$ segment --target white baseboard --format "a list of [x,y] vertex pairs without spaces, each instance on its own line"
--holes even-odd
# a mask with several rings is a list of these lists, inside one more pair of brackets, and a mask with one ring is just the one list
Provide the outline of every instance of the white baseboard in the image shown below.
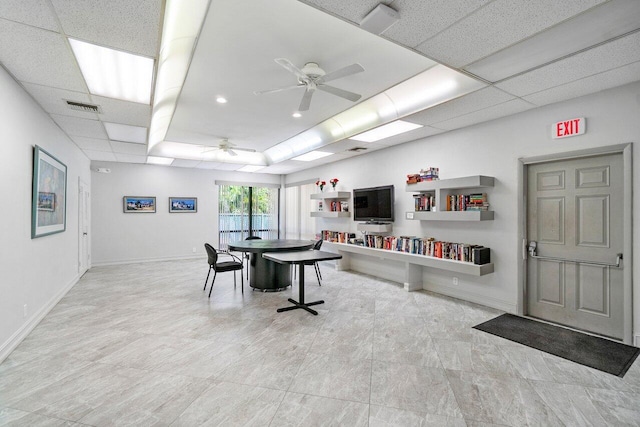
[[26,337],[54,307],[69,291],[79,280],[85,272],[82,272],[73,279],[51,299],[48,303],[43,306],[29,318],[25,324],[20,328],[4,343],[0,344],[0,362],[1,364]]
[[449,287],[440,285],[425,283],[423,289],[444,295],[492,308],[514,314],[517,313],[517,304],[507,301],[490,297],[480,294],[472,293],[467,290]]
[[133,264],[142,263],[159,262],[166,261],[185,260],[192,259],[199,259],[206,260],[206,254],[194,254],[196,255],[172,256],[168,257],[146,258],[140,258],[124,260],[100,261],[92,263],[92,267],[119,265]]

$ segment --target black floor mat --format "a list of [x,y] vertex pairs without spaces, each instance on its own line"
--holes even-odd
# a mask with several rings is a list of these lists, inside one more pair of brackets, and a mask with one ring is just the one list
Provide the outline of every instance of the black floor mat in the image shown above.
[[491,320],[475,326],[474,328],[548,353],[622,378],[640,353],[640,348],[631,346],[552,325],[509,314],[504,314]]

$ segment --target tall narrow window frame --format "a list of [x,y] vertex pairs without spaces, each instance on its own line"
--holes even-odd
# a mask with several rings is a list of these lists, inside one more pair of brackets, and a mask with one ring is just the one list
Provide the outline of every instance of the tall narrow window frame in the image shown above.
[[276,184],[244,183],[215,181],[219,188],[218,222],[219,246],[220,250],[227,250],[229,243],[243,240],[250,236],[255,236],[265,239],[278,239],[280,235],[280,218],[279,214],[280,186]]

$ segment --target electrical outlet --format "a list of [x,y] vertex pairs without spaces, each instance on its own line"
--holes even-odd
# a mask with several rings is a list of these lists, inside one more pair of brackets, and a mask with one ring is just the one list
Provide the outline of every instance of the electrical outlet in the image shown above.
[[456,286],[460,283],[459,282],[458,277],[453,277],[453,285]]
[[196,247],[193,247],[192,250],[193,253],[196,253]]
[[24,304],[23,309],[23,317],[26,318],[28,314],[28,308],[27,304]]

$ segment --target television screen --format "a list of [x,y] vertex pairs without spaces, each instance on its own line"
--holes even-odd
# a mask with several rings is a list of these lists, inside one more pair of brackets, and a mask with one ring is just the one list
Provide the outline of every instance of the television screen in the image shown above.
[[353,190],[354,220],[359,221],[379,222],[388,221],[394,221],[394,185]]

